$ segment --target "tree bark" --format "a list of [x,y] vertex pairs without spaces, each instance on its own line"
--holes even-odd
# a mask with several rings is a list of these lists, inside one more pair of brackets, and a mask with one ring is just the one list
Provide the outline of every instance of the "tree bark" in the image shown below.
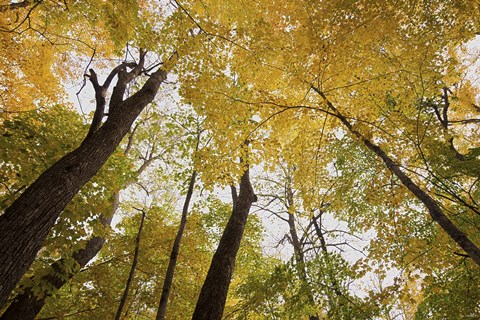
[[424,204],[433,220],[438,223],[443,230],[469,255],[476,264],[480,266],[480,249],[459,229],[448,218],[440,207],[431,196],[424,191],[400,169],[399,165],[391,158],[378,146],[362,135],[359,131],[355,130],[347,118],[340,113],[327,98],[323,92],[312,85],[313,90],[318,93],[327,104],[328,108],[332,110],[337,118],[347,127],[349,131],[353,134],[369,149],[382,159],[387,167],[402,183],[412,194]]
[[156,320],[163,320],[165,317],[170,290],[173,280],[177,259],[179,252],[180,245],[184,230],[187,222],[187,218],[189,206],[193,193],[194,186],[196,177],[196,172],[194,171],[191,177],[183,208],[182,213],[180,224],[177,233],[172,249],[167,270],[164,281],[162,292],[156,317]]
[[0,217],[0,309],[4,306],[11,292],[34,260],[46,237],[58,217],[68,203],[84,184],[94,176],[114,151],[129,130],[132,124],[141,112],[154,98],[160,86],[166,78],[167,74],[163,68],[154,72],[139,91],[127,99],[120,101],[110,110],[108,118],[103,125],[85,139],[79,147],[62,158],[39,177]]
[[234,270],[236,257],[243,234],[249,211],[251,206],[257,199],[250,182],[248,167],[241,178],[239,195],[233,206],[232,214],[228,222],[213,258],[199,297],[196,306],[192,319],[195,320],[219,320],[222,316],[232,275]]
[[133,281],[136,268],[138,262],[138,258],[140,243],[141,235],[143,228],[146,213],[142,209],[142,215],[138,232],[135,241],[135,248],[131,268],[122,297],[114,320],[118,320],[121,318],[124,306],[125,306],[130,288]]

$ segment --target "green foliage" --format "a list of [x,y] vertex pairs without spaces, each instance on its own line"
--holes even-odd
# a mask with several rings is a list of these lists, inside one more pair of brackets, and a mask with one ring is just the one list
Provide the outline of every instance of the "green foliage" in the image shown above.
[[479,270],[468,261],[464,261],[453,269],[443,271],[436,275],[431,276],[426,282],[425,297],[418,307],[415,316],[415,320],[426,319],[474,319],[480,317],[480,289],[479,285],[480,281],[480,277]]

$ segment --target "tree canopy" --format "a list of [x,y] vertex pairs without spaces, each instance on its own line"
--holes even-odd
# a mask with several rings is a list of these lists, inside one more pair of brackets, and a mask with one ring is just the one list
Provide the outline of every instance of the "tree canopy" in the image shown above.
[[174,1],[29,0],[0,2],[0,158],[0,319],[115,319],[223,319],[463,319],[480,317],[480,115],[479,58],[480,4],[477,0],[375,1],[360,0]]

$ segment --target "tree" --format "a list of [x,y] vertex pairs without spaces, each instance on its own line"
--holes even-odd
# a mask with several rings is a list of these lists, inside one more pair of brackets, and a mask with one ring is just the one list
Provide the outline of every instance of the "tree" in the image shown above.
[[175,269],[181,241],[186,224],[187,220],[188,210],[191,199],[193,192],[196,176],[196,172],[194,171],[191,176],[187,193],[182,212],[179,228],[177,232],[170,256],[169,262],[164,282],[162,291],[162,295],[160,299],[159,306],[156,318],[159,319],[164,319],[166,313],[168,298],[173,279]]
[[240,187],[240,191],[237,197],[235,188],[232,188],[233,207],[231,216],[224,231],[214,255],[206,278],[199,296],[192,319],[221,319],[223,312],[231,279],[235,266],[236,257],[240,244],[250,208],[253,202],[257,200],[249,179],[249,171],[247,167],[241,178]]
[[[287,245],[292,247],[293,253],[289,261],[275,268],[275,272],[265,279],[265,286],[274,287],[275,294],[267,295],[262,302],[276,307],[275,315],[279,318],[304,318],[315,313],[326,319],[349,318],[369,319],[379,314],[378,298],[362,299],[355,290],[352,283],[359,283],[359,279],[365,276],[363,272],[354,267],[359,257],[354,259],[341,256],[346,251],[353,251],[359,255],[363,252],[355,247],[363,235],[340,219],[346,218],[334,210],[342,208],[333,202],[336,192],[341,192],[336,180],[341,179],[331,173],[322,179],[318,179],[316,189],[323,189],[318,201],[319,207],[306,212],[303,203],[308,203],[309,193],[305,194],[304,184],[308,184],[310,189],[313,185],[298,178],[297,168],[310,155],[304,149],[304,157],[287,166],[284,158],[279,157],[276,170],[263,176],[259,194],[264,203],[258,207],[268,212],[281,224],[286,224],[284,236],[280,238],[278,245]],[[341,202],[347,207],[348,198],[343,195]],[[329,179],[333,180],[328,188],[324,186]],[[319,167],[314,169],[318,172],[323,170]],[[330,155],[336,155],[334,150]]]
[[[0,49],[3,54],[0,62],[3,72],[0,76],[0,81],[6,90],[2,92],[1,110],[7,114],[40,108],[47,108],[53,104],[65,103],[66,95],[62,83],[76,81],[90,61],[108,59],[118,55],[128,41],[137,41],[134,45],[143,46],[156,36],[149,27],[154,19],[146,9],[152,2],[125,1],[110,3],[98,0],[53,2],[40,0],[42,1],[23,1],[19,2],[3,1],[0,7]],[[155,20],[160,21],[163,15],[156,15]]]
[[[51,25],[59,29],[55,44],[85,26],[100,26],[98,36],[107,39],[102,47],[109,58],[126,43],[174,55],[162,65],[157,60],[149,67],[142,49],[139,61],[122,60],[103,83],[94,71],[88,71],[88,78],[95,90],[97,106],[89,133],[81,145],[50,168],[0,216],[0,233],[8,235],[0,240],[0,255],[8,257],[0,267],[0,283],[7,283],[0,290],[0,302],[4,301],[26,269],[65,205],[96,172],[114,150],[175,64],[174,76],[178,91],[173,91],[202,118],[212,143],[194,153],[193,161],[200,187],[208,192],[240,182],[250,191],[239,214],[237,201],[197,303],[194,318],[209,317],[220,318],[227,303],[228,317],[271,317],[350,317],[362,310],[362,315],[389,318],[402,308],[405,315],[450,317],[447,292],[438,291],[444,276],[457,284],[470,284],[473,278],[468,267],[449,272],[464,262],[477,268],[480,263],[479,241],[480,209],[479,200],[478,87],[472,78],[470,65],[478,64],[478,54],[469,56],[469,41],[476,38],[480,27],[476,1],[351,1],[335,0],[321,3],[271,0],[247,5],[239,1],[174,1],[164,19],[156,20],[155,2],[122,1],[115,5],[91,0],[60,3],[39,1],[2,5],[2,14],[2,44],[14,48],[0,63],[9,71],[0,78],[8,90],[2,107],[10,117],[15,108],[17,96],[29,108],[52,107],[51,101],[60,100],[58,85],[48,86],[46,78],[57,84],[72,71],[59,60],[63,52],[57,47],[40,47],[54,35]],[[245,165],[237,165],[237,158],[248,159],[248,167],[275,173],[279,160],[295,172],[287,189],[297,195],[286,208],[298,215],[287,218],[290,227],[307,226],[304,233],[316,255],[302,255],[300,230],[289,232],[297,252],[291,264],[267,263],[256,275],[259,279],[247,277],[248,285],[227,295],[236,255],[253,194]],[[346,262],[347,254],[326,250],[328,242],[321,224],[325,214],[348,225],[348,231],[371,235],[368,252],[354,263]],[[142,288],[148,287],[158,295],[161,286],[138,275],[125,304],[136,307],[136,312],[152,317],[152,304]],[[378,290],[367,290],[371,304],[349,293],[347,282],[359,275],[378,277]],[[104,300],[116,305],[121,286],[108,271],[106,262],[94,281],[113,284],[111,289],[101,286]],[[87,310],[101,317],[111,317],[115,310],[86,298],[81,310],[64,313],[70,315]],[[11,181],[9,203],[24,189],[10,166],[5,175]],[[24,57],[41,57],[45,79],[33,71],[31,60]],[[75,39],[66,39],[68,43],[91,43],[88,34]],[[186,180],[186,171],[173,173],[176,183]],[[66,52],[84,57],[86,53],[76,46]],[[188,301],[180,314],[184,319],[192,306]],[[26,93],[28,86],[35,86],[34,100]],[[391,273],[396,273],[392,284],[383,284]],[[73,285],[79,295],[92,291]],[[174,147],[185,150],[188,144],[177,142]],[[110,94],[108,89],[116,78],[117,85]],[[230,309],[234,306],[244,307],[245,313]],[[80,274],[78,279],[88,285],[88,279]],[[14,233],[23,235],[15,245]],[[90,3],[95,10],[82,11]],[[222,290],[212,289],[217,280]],[[138,91],[124,99],[128,90]],[[189,301],[197,297],[189,291]],[[121,268],[124,278],[128,268]],[[246,299],[236,304],[238,296]],[[244,144],[248,141],[248,157]]]
[[381,158],[389,170],[398,177],[402,184],[412,192],[425,206],[428,210],[433,220],[437,222],[441,227],[478,265],[480,265],[480,249],[459,229],[451,221],[445,214],[432,197],[431,197],[416,184],[400,169],[398,164],[381,149],[358,131],[354,129],[350,122],[339,112],[321,91],[316,88],[313,89],[326,101],[328,106],[346,127],[363,142],[365,146]]
[[316,304],[314,297],[314,292],[307,275],[305,253],[306,249],[305,244],[305,237],[300,237],[296,227],[295,217],[299,215],[298,204],[294,196],[293,181],[294,167],[292,168],[282,168],[281,171],[280,181],[276,182],[269,179],[270,184],[273,185],[273,190],[277,189],[276,187],[281,190],[264,195],[267,199],[267,203],[271,205],[272,203],[279,202],[281,212],[286,214],[286,217],[279,212],[273,212],[274,215],[284,222],[288,223],[288,228],[289,234],[285,236],[291,244],[293,248],[293,259],[295,264],[296,272],[299,276],[306,299],[306,303],[301,302],[303,307],[310,307],[312,310],[309,316],[309,320],[318,320],[319,316],[314,311]]
[[137,235],[135,239],[135,245],[134,254],[132,260],[131,268],[126,282],[125,287],[115,318],[117,320],[121,319],[124,307],[125,307],[126,301],[128,297],[129,291],[133,281],[138,261],[138,257],[140,248],[140,243],[146,212],[141,210],[142,214],[140,224]]
[[[141,52],[139,60],[130,71],[126,72],[126,64],[112,71],[110,78],[118,74],[119,78],[110,98],[110,105],[108,119],[103,123],[91,123],[97,129],[85,139],[79,147],[65,156],[47,170],[29,187],[22,194],[5,212],[0,218],[0,229],[3,236],[0,243],[1,255],[6,257],[0,265],[0,271],[2,282],[0,293],[0,305],[4,305],[11,291],[30,265],[35,257],[50,229],[58,216],[70,200],[89,179],[94,176],[122,140],[141,111],[152,101],[160,86],[166,78],[168,67],[159,69],[153,73],[139,91],[124,100],[124,96],[127,84],[140,76],[144,67],[145,52]],[[98,103],[97,110],[105,105]],[[17,236],[22,233],[26,239]]]
[[[178,195],[169,194],[169,190],[152,191],[151,195],[160,197],[148,207],[142,207],[143,198],[123,202],[120,207],[121,220],[115,227],[116,232],[112,233],[96,260],[84,268],[53,297],[48,299],[38,318],[56,318],[69,316],[74,319],[95,318],[114,318],[120,302],[131,267],[131,258],[134,254],[134,243],[141,215],[131,215],[134,206],[149,212],[144,225],[135,276],[132,282],[125,304],[123,317],[137,317],[154,318],[157,310],[168,262],[168,258],[176,234],[179,218],[175,208]],[[183,239],[184,248],[177,261],[176,274],[173,282],[167,315],[169,319],[182,319],[191,315],[200,285],[196,279],[206,273],[211,253],[205,249],[208,242],[207,234],[201,223],[202,216],[194,210],[190,215]]]
[[[17,294],[1,317],[3,319],[18,319],[23,318],[32,319],[36,316],[43,306],[47,297],[51,296],[76,274],[78,270],[84,268],[98,253],[104,245],[112,219],[118,208],[120,199],[120,192],[136,181],[141,174],[156,160],[160,157],[162,149],[155,152],[155,144],[152,145],[149,155],[140,162],[134,171],[129,168],[135,161],[130,154],[139,152],[132,144],[137,144],[147,139],[134,139],[138,136],[143,136],[138,122],[128,136],[127,142],[122,146],[124,150],[111,159],[104,170],[100,172],[93,182],[103,184],[88,196],[83,187],[79,195],[83,197],[96,197],[98,204],[94,204],[90,201],[86,205],[70,208],[71,211],[81,211],[90,212],[90,217],[84,213],[79,215],[79,220],[85,220],[92,219],[94,231],[89,240],[85,242],[77,239],[80,248],[71,252],[61,254],[61,258],[51,263],[49,272],[42,270],[35,270],[29,280],[33,280],[30,286],[24,284],[22,291]],[[41,122],[45,128],[40,129],[46,139],[38,139],[39,133],[34,129],[26,126],[31,122],[31,117],[21,118],[6,122],[15,124],[10,127],[17,128],[27,127],[26,131],[30,133],[29,146],[34,145],[37,156],[43,158],[39,154],[44,149],[52,152],[51,145],[43,146],[46,141],[59,139],[64,127],[57,128],[56,123],[65,116],[62,112],[52,114],[56,119],[55,123],[51,118],[43,115],[53,113],[52,111],[38,111],[39,116],[43,118]],[[71,235],[60,231],[58,227],[70,224],[73,222],[61,221],[54,227],[55,239],[47,238],[43,248],[51,251],[60,250],[48,245],[52,242],[57,242],[63,238],[77,238],[83,236],[76,231]],[[31,171],[30,162],[16,158],[16,164],[23,164],[16,172],[20,175]],[[57,142],[59,146],[72,144],[67,140],[79,135],[68,134],[61,143]],[[21,147],[18,141],[7,149],[9,154],[13,154],[15,150]],[[50,135],[46,135],[46,128],[53,128],[55,132]],[[153,122],[152,116],[147,112],[148,122]],[[8,132],[9,141],[16,132]],[[73,127],[73,122],[69,121],[66,125]],[[35,143],[30,142],[33,138],[37,138]],[[47,289],[39,292],[38,287]],[[109,192],[104,192],[100,190],[105,188]],[[66,114],[72,113],[77,114],[73,110]],[[57,150],[61,154],[65,150]],[[47,256],[42,259],[52,259]],[[103,201],[97,198],[105,198]],[[141,119],[142,123],[146,119]],[[106,193],[104,197],[101,193]]]
[[[143,108],[152,101],[160,85],[164,80],[174,60],[170,59],[166,66],[151,74],[145,84],[137,93],[135,97],[124,98],[126,86],[143,73],[145,53],[141,52],[139,61],[134,66],[128,63],[122,64],[113,70],[107,80],[100,88],[94,72],[89,73],[99,98],[105,97],[108,87],[115,76],[120,76],[111,96],[108,120],[100,127],[97,116],[92,128],[97,134],[92,134],[74,151],[66,156],[55,165],[41,175],[33,185],[25,190],[22,194],[5,212],[0,218],[0,223],[3,236],[1,242],[1,253],[5,258],[1,268],[0,305],[3,306],[10,292],[32,262],[42,243],[57,217],[69,201],[78,191],[100,168],[119,143]],[[76,3],[74,12],[76,18],[80,17],[79,23],[74,19],[70,19],[71,15],[62,13],[62,6],[54,5],[50,13],[50,3],[39,1],[20,7],[10,6],[6,12],[2,34],[8,36],[13,43],[10,47],[21,50],[21,41],[25,40],[30,46],[29,37],[22,38],[22,28],[40,35],[40,40],[45,39],[53,44],[49,37],[48,20],[58,22],[60,27],[56,31],[65,30],[66,34],[74,32],[74,27],[85,27],[81,17],[85,17],[85,12],[92,13],[92,17],[87,14],[87,22],[98,12],[81,10],[85,3]],[[139,5],[132,6],[125,3],[107,6],[101,1],[97,3],[102,8],[110,8],[103,12],[112,22],[119,23],[117,11],[125,9],[127,25],[133,29],[113,27],[109,30],[125,39],[139,26],[146,21],[128,21],[128,17],[138,17]],[[15,16],[20,12],[25,14],[20,23],[11,29],[8,24],[15,23]],[[44,28],[34,25],[36,13],[40,22],[42,18],[48,17]],[[14,241],[15,233],[27,228],[25,240],[18,239]],[[97,101],[98,114],[105,106],[103,101]],[[28,65],[19,72],[15,71],[10,74],[27,74]],[[54,38],[71,40],[71,38],[60,35]],[[48,68],[52,60],[45,60]],[[46,201],[50,195],[55,201]],[[127,73],[127,64],[131,70]],[[67,2],[64,7],[69,10]],[[78,34],[88,34],[83,31]],[[23,215],[24,210],[29,213]],[[44,214],[47,210],[51,214]],[[131,4],[137,4],[134,0]],[[31,77],[36,82],[40,82]]]

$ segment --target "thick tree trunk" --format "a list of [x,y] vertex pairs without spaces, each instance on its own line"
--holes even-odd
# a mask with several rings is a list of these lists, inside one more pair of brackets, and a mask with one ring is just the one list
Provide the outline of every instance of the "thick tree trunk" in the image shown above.
[[480,266],[480,249],[459,229],[455,225],[444,213],[443,211],[433,198],[424,191],[400,169],[399,165],[383,151],[380,147],[364,137],[361,133],[354,129],[348,119],[341,114],[326,97],[324,93],[317,88],[312,86],[312,89],[318,93],[324,100],[329,108],[333,111],[335,116],[347,127],[349,131],[362,141],[364,145],[382,159],[387,167],[402,183],[412,194],[424,204],[433,220],[438,223],[443,230],[469,255],[476,264]]
[[[15,298],[15,299],[0,318],[2,320],[26,320],[35,319],[36,315],[40,312],[45,303],[45,299],[51,295],[51,293],[40,298],[33,295],[33,293],[29,288],[24,292]],[[101,237],[94,237],[88,241],[86,247],[80,250],[73,255],[75,262],[79,264],[75,271],[86,265],[99,252],[105,241],[105,238]],[[52,285],[58,290],[73,277],[76,272],[67,272],[63,266],[63,259],[52,264],[52,273],[44,277],[39,281],[46,282]]]
[[135,245],[134,254],[132,262],[131,268],[119,306],[114,320],[118,320],[122,317],[123,309],[126,303],[131,285],[133,281],[137,264],[138,262],[138,258],[140,246],[141,233],[142,233],[145,217],[145,211],[142,211],[142,215],[138,232],[135,241]]
[[240,186],[240,192],[232,210],[232,214],[228,222],[216,251],[213,257],[207,276],[200,293],[192,319],[195,320],[219,320],[222,316],[227,296],[229,286],[235,265],[236,256],[238,251],[250,208],[252,204],[257,199],[250,182],[248,168],[242,176]]
[[65,156],[42,174],[6,211],[0,218],[0,308],[4,306],[11,292],[30,266],[41,247],[49,231],[64,208],[85,183],[89,181],[98,171],[116,148],[142,110],[153,100],[160,86],[166,78],[166,72],[162,68],[153,74],[139,91],[132,96],[110,107],[109,117],[101,127],[87,137],[79,147]]
[[193,193],[196,176],[195,170],[192,174],[183,208],[182,213],[180,224],[177,233],[172,249],[167,270],[164,281],[162,292],[156,317],[156,320],[163,320],[165,317],[170,290],[173,280],[177,259],[179,252],[180,245],[184,230],[187,222],[187,218],[189,206]]

